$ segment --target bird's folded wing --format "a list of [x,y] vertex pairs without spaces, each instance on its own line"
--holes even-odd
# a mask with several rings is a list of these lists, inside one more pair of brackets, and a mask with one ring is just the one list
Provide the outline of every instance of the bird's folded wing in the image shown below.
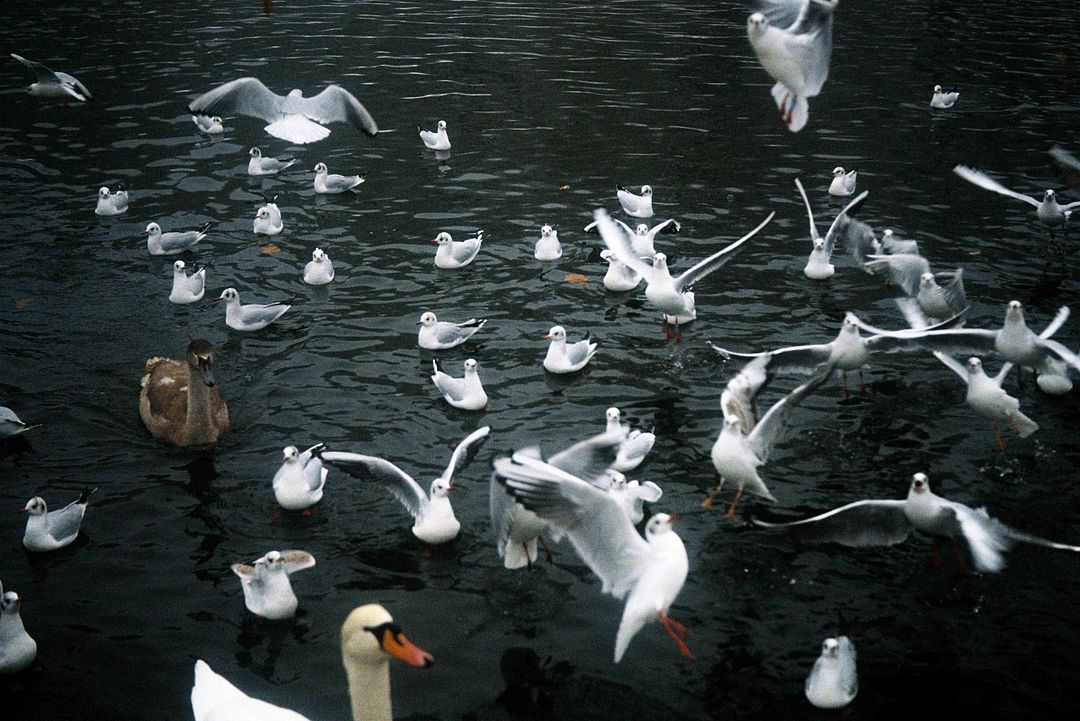
[[47,513],[49,533],[56,540],[62,540],[78,534],[85,512],[86,504],[76,501],[59,510]]
[[392,463],[381,458],[347,452],[326,451],[321,453],[323,462],[346,473],[355,478],[376,480],[383,484],[403,505],[414,517],[418,515],[422,506],[427,502],[426,494],[413,478]]
[[770,213],[768,217],[756,227],[741,238],[714,254],[706,258],[690,268],[675,279],[675,287],[680,292],[687,290],[697,281],[721,267],[734,257],[736,253],[744,248],[746,243],[765,227],[775,217],[775,211]]
[[773,523],[754,518],[753,523],[761,527],[786,529],[795,533],[800,540],[813,543],[831,542],[854,547],[893,545],[902,541],[910,534],[912,526],[903,512],[904,500],[860,500],[810,518],[788,523]]
[[517,454],[512,458],[499,458],[495,465],[498,478],[523,505],[543,519],[563,530],[582,559],[601,580],[605,591],[618,598],[623,597],[634,585],[652,555],[650,546],[638,533],[613,496],[609,493],[544,462],[523,454]]
[[463,379],[453,377],[438,369],[431,377],[438,390],[446,396],[454,400],[461,401],[464,397],[464,383]]
[[476,430],[465,438],[457,445],[443,474],[443,480],[449,482],[455,474],[474,459],[483,444],[483,440],[487,437],[490,431],[490,426],[485,426]]

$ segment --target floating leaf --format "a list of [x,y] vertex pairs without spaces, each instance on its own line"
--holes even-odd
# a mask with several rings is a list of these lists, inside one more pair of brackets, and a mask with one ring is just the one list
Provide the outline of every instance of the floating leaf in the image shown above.
[[588,279],[586,275],[575,273],[565,273],[564,281],[569,283],[582,285],[587,283]]
[[272,243],[267,243],[269,244],[264,245],[259,248],[259,253],[263,255],[272,255],[278,253],[281,249],[276,245]]
[[31,303],[31,298],[25,297],[18,300],[15,304],[15,308],[21,310]]
[[559,189],[562,191],[566,191],[570,190],[571,186],[567,184],[568,185],[562,185]]

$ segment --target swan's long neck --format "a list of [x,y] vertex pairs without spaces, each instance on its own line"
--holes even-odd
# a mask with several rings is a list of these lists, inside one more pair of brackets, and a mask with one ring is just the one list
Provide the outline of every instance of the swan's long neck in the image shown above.
[[187,395],[187,414],[185,423],[190,445],[215,440],[210,435],[213,424],[208,387],[204,383],[201,374],[195,369],[189,367],[189,377]]
[[392,721],[392,713],[390,691],[389,663],[385,658],[373,663],[353,662],[345,664],[346,668],[354,721]]

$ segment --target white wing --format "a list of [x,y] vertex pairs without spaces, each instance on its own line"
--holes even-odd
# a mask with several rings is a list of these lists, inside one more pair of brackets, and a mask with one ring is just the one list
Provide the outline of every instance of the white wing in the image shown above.
[[[312,98],[302,98],[295,104],[302,114],[320,123],[344,122],[372,137],[378,133],[378,127],[374,119],[354,95],[337,85],[330,85]],[[287,107],[286,110],[292,111],[293,107]]]
[[981,171],[962,165],[958,165],[953,168],[955,174],[971,183],[988,190],[1022,201],[1037,208],[1041,205],[1040,201],[1032,197],[1015,192],[1005,187]]
[[308,552],[300,550],[285,550],[280,552],[280,560],[288,574],[314,567],[316,564],[315,558]]
[[425,491],[418,485],[414,479],[392,463],[381,458],[353,453],[325,451],[319,455],[325,463],[341,470],[351,476],[360,479],[373,478],[383,484],[403,505],[414,517],[418,515],[421,509],[428,501]]
[[743,246],[769,223],[775,215],[775,210],[766,219],[750,232],[718,252],[704,259],[674,279],[676,289],[682,293],[700,279],[726,264]]
[[274,122],[282,117],[285,98],[272,92],[259,79],[252,77],[244,77],[223,84],[203,94],[189,104],[189,109],[192,113],[210,115],[225,115],[231,113],[236,113],[260,118],[268,122]]
[[[604,433],[598,434],[577,443],[550,457],[547,463],[572,476],[592,483],[615,463],[619,449],[626,436],[625,429],[620,432]],[[517,455],[522,455],[524,451],[519,451]]]
[[807,211],[810,230],[810,238],[812,242],[819,237],[811,207],[800,180],[797,177],[794,182],[801,196]]
[[831,363],[824,370],[794,390],[788,395],[773,405],[754,427],[747,439],[749,446],[762,461],[767,461],[772,448],[778,440],[786,425],[791,412],[810,393],[825,382],[831,375],[834,367]]
[[843,230],[849,222],[852,222],[848,214],[851,211],[868,197],[869,191],[864,190],[843,208],[833,221],[825,237],[827,253],[831,256],[835,247],[837,237],[843,233]]
[[479,450],[483,439],[490,433],[490,426],[484,426],[475,431],[460,442],[455,449],[447,466],[442,476],[442,480],[450,482],[454,474],[474,459]]
[[[656,276],[653,267],[644,261],[633,252],[630,237],[634,234],[627,226],[620,221],[613,221],[604,209],[595,209],[594,214],[594,224],[608,248],[613,252],[618,260],[634,270],[649,282]],[[618,222],[622,227],[617,226],[615,222]]]
[[1044,340],[1048,339],[1055,334],[1060,327],[1066,322],[1070,314],[1070,310],[1068,306],[1062,306],[1053,319],[1039,335],[1038,337]]
[[602,581],[603,591],[621,599],[633,587],[652,555],[650,546],[637,532],[627,516],[609,493],[559,469],[525,454],[517,453],[512,459],[500,458],[495,463],[497,477],[525,507],[535,512],[539,517],[560,528],[568,537],[581,558]]
[[1062,167],[1076,172],[1080,172],[1080,159],[1060,146],[1055,145],[1048,152]]
[[905,294],[914,297],[918,294],[921,276],[925,273],[930,272],[929,262],[919,254],[898,254],[896,255],[869,255],[865,266],[873,272],[884,271],[888,273],[890,280],[901,288]]
[[1005,564],[1003,553],[1009,548],[1009,541],[1005,526],[995,519],[990,518],[984,508],[972,509],[962,504],[942,499],[949,509],[953,511],[962,533],[969,546],[976,569],[985,572],[996,572],[1001,570]]
[[772,523],[753,518],[753,523],[761,527],[790,529],[801,540],[808,542],[832,542],[854,547],[894,545],[904,540],[913,528],[904,513],[905,500],[860,500],[813,517],[789,523]]

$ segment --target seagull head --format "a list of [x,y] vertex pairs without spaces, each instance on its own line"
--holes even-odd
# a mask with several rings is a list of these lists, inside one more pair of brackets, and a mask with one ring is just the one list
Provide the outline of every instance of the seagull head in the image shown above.
[[937,284],[934,275],[929,272],[925,272],[920,277],[920,287],[924,289],[929,289],[935,287]]
[[1024,320],[1022,302],[1014,300],[1008,304],[1006,314],[1006,322],[1023,322]]
[[467,374],[475,374],[477,371],[477,362],[473,359],[469,358],[464,363],[464,372]]
[[229,303],[238,302],[239,300],[238,292],[233,288],[226,288],[215,301],[219,301],[224,300]]
[[561,326],[555,326],[550,329],[548,333],[544,338],[545,340],[560,341],[566,341],[566,330]]
[[144,234],[148,234],[152,236],[159,235],[161,234],[161,229],[159,225],[154,222],[150,222],[146,227]]
[[430,487],[430,495],[432,498],[441,497],[446,497],[447,494],[457,489],[457,487],[445,480],[440,478],[433,481]]
[[651,518],[646,526],[646,536],[650,538],[657,537],[672,531],[674,524],[679,517],[675,514],[658,513]]
[[288,446],[283,449],[283,459],[285,463],[289,464],[297,462],[299,457],[299,452],[297,447],[293,446]]
[[934,85],[934,93],[939,95],[942,91],[942,86],[938,85]]
[[841,332],[848,333],[852,333],[858,335],[859,329],[854,315],[850,313],[847,313],[842,324]]
[[267,207],[261,207],[257,212],[256,219],[266,220],[270,220],[270,213]]
[[910,490],[911,493],[918,494],[926,493],[930,491],[929,480],[925,473],[919,473],[914,474]]
[[613,251],[606,248],[600,252],[600,257],[610,263],[615,262],[617,259]]
[[982,371],[982,364],[980,359],[976,357],[970,357],[967,363],[967,368],[969,375],[976,375]]
[[447,124],[445,120],[440,120],[437,125],[439,131],[442,131],[447,129]]
[[320,248],[314,248],[312,255],[312,260],[317,263],[321,263],[327,259],[326,253]]
[[186,267],[185,263],[181,260],[175,261],[173,266],[174,270],[174,274],[178,273],[183,274]]
[[833,169],[832,174],[835,177],[843,176],[845,174],[845,170],[842,166],[838,166]]
[[447,244],[452,242],[452,238],[450,234],[446,232],[440,232],[437,237],[430,242],[442,245]]
[[549,224],[545,224],[541,229],[542,237],[546,238],[550,236],[553,232],[553,228]]
[[824,250],[826,246],[826,241],[822,238],[818,237],[813,240],[814,251],[820,251]]
[[625,491],[627,488],[628,481],[623,473],[616,471],[608,471],[608,475],[611,485],[611,490],[620,491]]
[[651,197],[653,191],[652,190],[651,186],[647,185],[643,185],[641,188],[641,195],[646,198]]
[[3,594],[2,599],[0,599],[0,612],[7,614],[17,613],[20,605],[20,597],[14,592],[10,591]]
[[314,168],[314,171],[318,174],[324,174],[328,172],[326,164],[322,162],[318,162]]
[[38,516],[47,513],[47,507],[45,501],[40,497],[34,497],[29,500],[21,511],[22,512],[28,513],[32,516]]
[[755,12],[749,16],[747,23],[747,33],[753,36],[760,36],[770,24],[764,14],[760,12]]
[[1046,189],[1044,196],[1044,200],[1048,202],[1054,201],[1055,197],[1055,192],[1050,189]]
[[644,236],[648,234],[649,228],[647,224],[641,223],[636,226],[635,231],[638,236]]
[[822,645],[821,656],[829,658],[836,658],[838,654],[839,646],[837,639],[833,638],[826,638]]
[[261,158],[261,152],[258,147],[252,147],[249,151],[249,155],[253,158]]
[[723,428],[723,432],[734,433],[741,434],[741,422],[739,417],[735,415],[728,415],[724,417]]
[[434,326],[437,321],[436,315],[431,312],[424,312],[417,323],[417,325],[421,325],[425,327],[429,327]]
[[656,253],[653,258],[653,268],[660,270],[664,270],[667,268],[666,261],[666,255],[663,253]]
[[98,192],[99,197],[104,198],[108,198],[110,194],[110,191],[108,187],[102,186]]

